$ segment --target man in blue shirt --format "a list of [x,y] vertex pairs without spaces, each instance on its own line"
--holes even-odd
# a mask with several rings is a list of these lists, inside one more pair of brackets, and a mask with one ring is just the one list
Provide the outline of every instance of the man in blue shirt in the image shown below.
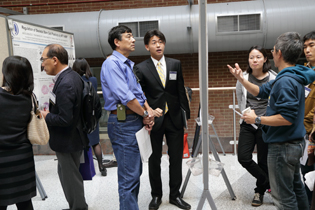
[[[135,40],[130,29],[125,26],[121,25],[112,28],[109,33],[108,37],[108,41],[113,50],[112,56],[105,60],[101,69],[101,82],[103,94],[105,101],[104,109],[110,111],[110,115],[108,121],[108,133],[118,164],[118,177],[120,204],[120,209],[137,210],[139,209],[137,202],[140,184],[140,176],[142,172],[142,164],[135,133],[141,129],[144,125],[149,132],[154,124],[153,113],[147,102],[140,85],[137,80],[133,72],[134,62],[128,59],[129,54],[135,50]],[[121,113],[126,116],[125,119],[119,119]],[[123,107],[122,112],[119,111],[120,107]],[[118,110],[117,115],[117,105],[119,105]]]
[[309,209],[307,198],[300,174],[300,158],[303,153],[303,149],[305,145],[304,136],[306,132],[303,124],[305,103],[305,91],[304,86],[314,81],[315,77],[315,72],[310,68],[296,64],[299,57],[303,50],[303,43],[298,33],[294,32],[287,32],[278,37],[275,45],[271,51],[274,59],[275,66],[279,68],[279,73],[274,81],[266,83],[260,87],[253,84],[243,78],[242,71],[236,63],[234,68],[228,65],[230,71],[242,84],[251,94],[260,98],[268,98],[268,103],[266,112],[266,116],[257,117],[253,109],[250,113],[243,115],[242,119],[249,124],[262,124],[263,135],[263,139],[268,145],[268,159],[267,159],[271,192],[275,205],[279,209]]

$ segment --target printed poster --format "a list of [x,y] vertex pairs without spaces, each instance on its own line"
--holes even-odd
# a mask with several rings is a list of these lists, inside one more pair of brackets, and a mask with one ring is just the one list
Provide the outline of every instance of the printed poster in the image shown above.
[[17,55],[25,57],[29,60],[32,66],[33,71],[34,75],[34,92],[36,95],[39,102],[39,106],[41,109],[48,110],[49,104],[49,91],[52,91],[54,84],[52,80],[53,76],[49,76],[43,71],[42,71],[40,58],[43,51],[45,47],[49,44],[59,44],[63,46],[67,51],[69,56],[69,66],[72,67],[72,65],[75,60],[75,54],[74,39],[73,34],[48,28],[43,26],[33,25],[29,23],[20,22],[12,19],[8,19],[9,29],[10,27],[12,41],[13,55]]

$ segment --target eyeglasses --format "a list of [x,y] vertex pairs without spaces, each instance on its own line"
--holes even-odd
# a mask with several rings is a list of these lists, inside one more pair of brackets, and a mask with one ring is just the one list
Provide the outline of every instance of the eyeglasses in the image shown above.
[[50,57],[45,58],[41,57],[40,60],[42,62],[43,62],[48,59],[50,59]]

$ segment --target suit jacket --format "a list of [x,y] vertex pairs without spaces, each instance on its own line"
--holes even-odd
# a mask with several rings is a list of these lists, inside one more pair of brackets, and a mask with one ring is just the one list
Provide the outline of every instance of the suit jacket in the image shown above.
[[82,131],[81,112],[81,107],[83,84],[79,74],[78,74],[70,68],[68,68],[60,74],[55,84],[53,90],[54,95],[55,93],[56,101],[54,105],[51,101],[49,106],[50,112],[46,117],[46,121],[50,134],[50,139],[49,143],[52,150],[59,152],[73,152],[77,151],[82,150],[84,146],[88,140],[87,135]]
[[[164,114],[165,106],[166,101],[168,106],[168,111],[171,119],[177,129],[183,128],[184,127],[181,108],[185,109],[187,119],[191,118],[190,117],[190,113],[188,101],[187,96],[185,91],[184,82],[182,74],[181,61],[174,59],[165,57],[166,67],[166,83],[164,88],[153,62],[151,58],[148,59],[135,66],[134,70],[139,80],[148,102],[152,109],[161,108]],[[155,119],[155,124],[153,127],[153,132],[159,129],[163,123],[164,115],[163,116]],[[169,80],[170,72],[176,72],[176,80]]]

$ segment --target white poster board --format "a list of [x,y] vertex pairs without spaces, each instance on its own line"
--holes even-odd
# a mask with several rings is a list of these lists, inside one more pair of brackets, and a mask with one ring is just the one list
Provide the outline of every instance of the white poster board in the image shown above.
[[64,47],[67,51],[69,56],[69,65],[71,68],[75,58],[74,35],[71,33],[60,31],[46,27],[20,21],[8,18],[8,23],[11,34],[13,53],[15,55],[26,57],[31,63],[34,75],[34,92],[38,99],[40,108],[48,110],[49,104],[49,91],[52,91],[54,85],[52,81],[53,76],[49,76],[43,71],[41,71],[41,65],[40,58],[45,47],[49,44],[59,44]]
[[10,55],[10,46],[9,39],[7,31],[7,21],[5,16],[0,15],[0,88],[2,85],[2,66],[4,59]]

